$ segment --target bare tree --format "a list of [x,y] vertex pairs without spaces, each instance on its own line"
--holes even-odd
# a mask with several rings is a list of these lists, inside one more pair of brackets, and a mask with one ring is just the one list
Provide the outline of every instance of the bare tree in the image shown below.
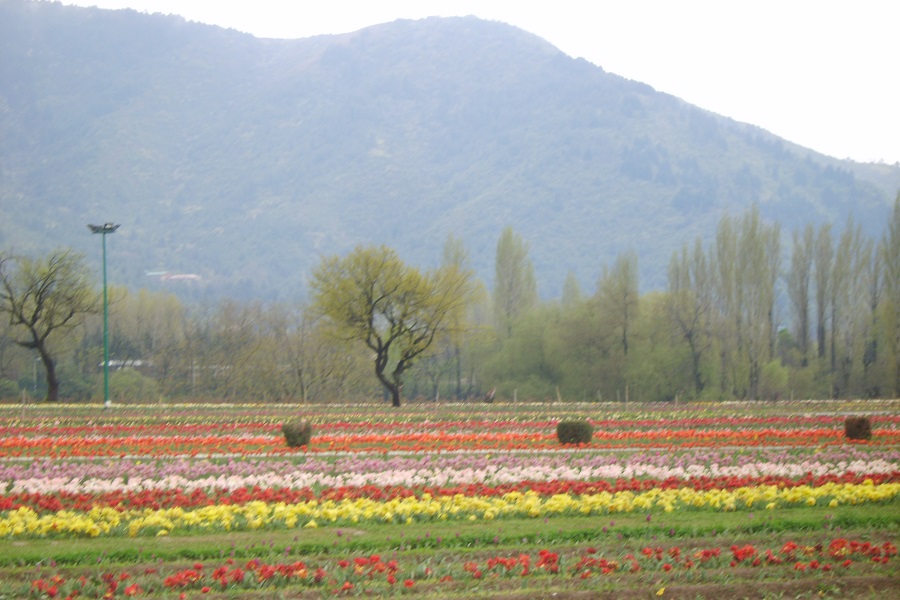
[[669,265],[667,306],[670,319],[676,324],[680,336],[688,346],[691,358],[692,379],[694,387],[694,396],[699,397],[706,385],[701,366],[704,355],[711,345],[711,317],[713,297],[713,274],[703,248],[701,238],[696,239],[692,252],[685,246],[673,255]]
[[52,341],[81,324],[86,316],[101,311],[100,297],[91,284],[91,279],[85,266],[83,255],[67,250],[58,250],[43,258],[32,259],[25,257],[0,257],[0,312],[8,314],[15,336],[15,343],[23,347],[37,352],[45,369],[47,384],[47,401],[54,402],[59,400],[59,381],[52,349]]

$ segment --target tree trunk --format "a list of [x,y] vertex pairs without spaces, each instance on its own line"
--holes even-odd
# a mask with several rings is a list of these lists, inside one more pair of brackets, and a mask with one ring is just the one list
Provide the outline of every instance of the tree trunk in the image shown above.
[[393,385],[393,384],[389,386],[389,390],[391,394],[391,401],[393,407],[401,407],[401,393],[402,385]]
[[759,362],[757,359],[750,359],[748,385],[748,390],[747,397],[751,400],[759,400],[759,385],[761,370]]
[[456,399],[460,401],[463,397],[462,384],[462,370],[461,351],[458,344],[454,346],[456,374]]
[[384,364],[386,364],[386,360],[380,360],[376,362],[375,375],[382,384],[386,391],[390,394],[392,406],[397,407],[401,407],[401,400],[402,384],[399,380],[399,375],[395,371],[393,380],[384,375]]
[[701,359],[700,352],[697,350],[693,332],[685,336],[689,346],[692,364],[693,379],[695,390],[694,399],[698,399],[702,392],[704,385],[701,370]]
[[43,346],[39,346],[37,349],[46,371],[47,389],[47,395],[45,399],[48,402],[58,402],[59,398],[59,381],[55,369],[55,364],[52,358]]

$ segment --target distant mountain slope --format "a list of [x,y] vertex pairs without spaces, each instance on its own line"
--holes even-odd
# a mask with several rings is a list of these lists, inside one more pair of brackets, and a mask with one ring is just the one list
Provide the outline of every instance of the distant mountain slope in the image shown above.
[[360,242],[384,243],[422,267],[436,263],[448,232],[464,240],[480,277],[491,285],[495,244],[507,224],[529,241],[540,289],[546,298],[558,295],[567,272],[573,270],[590,291],[603,265],[628,248],[640,254],[643,289],[663,286],[670,253],[698,235],[710,236],[723,213],[738,214],[756,202],[764,217],[779,220],[785,229],[828,220],[840,227],[850,214],[876,237],[900,184],[900,168],[838,161],[795,146],[756,127],[729,120],[567,56],[539,38],[508,25],[471,18],[436,18],[379,25],[352,34],[292,40],[268,40],[166,16],[8,0],[0,1],[0,247],[32,252],[67,244],[97,256],[99,244],[83,225],[111,220],[123,225],[110,242],[110,280],[136,286],[163,285],[144,275],[148,270],[199,274],[204,281],[192,294],[253,298],[296,297],[320,254],[344,253]]

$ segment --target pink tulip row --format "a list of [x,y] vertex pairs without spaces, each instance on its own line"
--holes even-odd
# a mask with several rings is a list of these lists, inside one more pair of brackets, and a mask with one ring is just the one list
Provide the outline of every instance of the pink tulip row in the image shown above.
[[97,493],[176,489],[189,493],[194,490],[233,490],[250,487],[299,489],[374,486],[448,486],[468,484],[498,485],[523,481],[588,481],[645,478],[654,480],[727,477],[779,477],[798,478],[807,475],[888,474],[900,471],[900,450],[845,448],[821,453],[805,449],[786,451],[757,450],[740,453],[695,450],[677,454],[648,451],[632,454],[574,451],[544,453],[538,452],[485,455],[434,454],[418,457],[359,455],[339,457],[332,460],[302,456],[295,459],[247,457],[225,461],[182,458],[167,460],[42,461],[0,464],[0,486],[8,493]]

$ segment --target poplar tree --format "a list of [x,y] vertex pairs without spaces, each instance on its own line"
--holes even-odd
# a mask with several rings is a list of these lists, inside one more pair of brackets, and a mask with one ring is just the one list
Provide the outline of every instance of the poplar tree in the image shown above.
[[[448,234],[443,247],[441,265],[447,268],[454,268],[463,272],[467,272],[471,270],[468,251],[461,239],[457,238],[452,234]],[[463,384],[462,345],[458,335],[445,340],[449,345],[449,353],[452,358],[455,383],[455,395],[458,400],[464,397]],[[456,331],[463,331],[462,323],[458,323],[453,326]],[[434,381],[434,396],[437,397],[438,381]],[[434,369],[431,373],[439,374],[441,369]]]
[[[763,366],[773,358],[776,338],[775,287],[780,270],[780,228],[777,224],[769,225],[762,222],[758,209],[754,207],[735,223],[728,217],[724,217],[717,232],[715,261],[718,276],[716,285],[724,327],[720,332],[722,348],[723,378],[730,371],[735,396],[756,398]],[[733,336],[734,343],[728,339]]]
[[633,350],[634,323],[638,316],[639,302],[638,277],[638,258],[635,252],[631,251],[618,256],[612,268],[605,267],[599,280],[595,297],[602,339],[598,340],[612,367],[612,378],[616,383],[615,392],[623,391],[626,401],[630,394],[630,375],[629,352]]
[[811,306],[811,283],[815,245],[815,228],[809,223],[803,231],[802,236],[796,229],[792,235],[793,241],[792,245],[791,264],[787,282],[788,294],[794,318],[794,334],[801,356],[801,366],[807,367],[809,356]]
[[883,271],[883,281],[885,308],[885,340],[893,360],[890,370],[892,374],[890,385],[893,389],[893,397],[900,397],[900,192],[894,202],[893,210],[888,226],[881,240],[881,252]]
[[603,274],[598,283],[598,296],[601,312],[604,313],[616,332],[619,340],[618,344],[623,356],[627,358],[633,334],[632,330],[634,321],[638,315],[639,302],[638,267],[638,256],[633,250],[619,256],[611,269],[604,267]]
[[669,264],[667,305],[669,317],[675,324],[680,337],[688,346],[691,360],[691,378],[694,388],[694,398],[700,397],[706,385],[706,381],[703,375],[702,366],[704,358],[711,345],[710,337],[713,296],[713,277],[707,257],[702,245],[702,240],[698,236],[692,249],[685,245],[673,254]]
[[538,299],[533,265],[528,255],[529,245],[510,227],[506,227],[501,234],[497,246],[495,266],[495,281],[493,297],[496,328],[508,338],[512,332],[513,322],[520,316],[535,306]]
[[816,237],[815,257],[814,266],[816,310],[816,331],[818,355],[820,360],[825,360],[827,351],[827,321],[830,308],[831,290],[831,280],[833,257],[834,252],[831,235],[831,224],[824,224],[820,228]]
[[741,221],[740,247],[736,272],[741,296],[745,298],[746,313],[742,321],[744,327],[749,371],[748,376],[748,397],[759,398],[758,387],[763,366],[773,359],[776,340],[775,289],[780,270],[781,255],[780,248],[780,226],[776,223],[769,226],[762,222],[758,210],[754,208]]
[[855,224],[850,217],[840,238],[835,252],[831,280],[831,311],[830,316],[831,328],[830,337],[831,369],[839,394],[850,395],[851,379],[858,352],[857,343],[863,336],[867,306],[868,276],[871,262],[872,244],[864,238],[861,227]]

